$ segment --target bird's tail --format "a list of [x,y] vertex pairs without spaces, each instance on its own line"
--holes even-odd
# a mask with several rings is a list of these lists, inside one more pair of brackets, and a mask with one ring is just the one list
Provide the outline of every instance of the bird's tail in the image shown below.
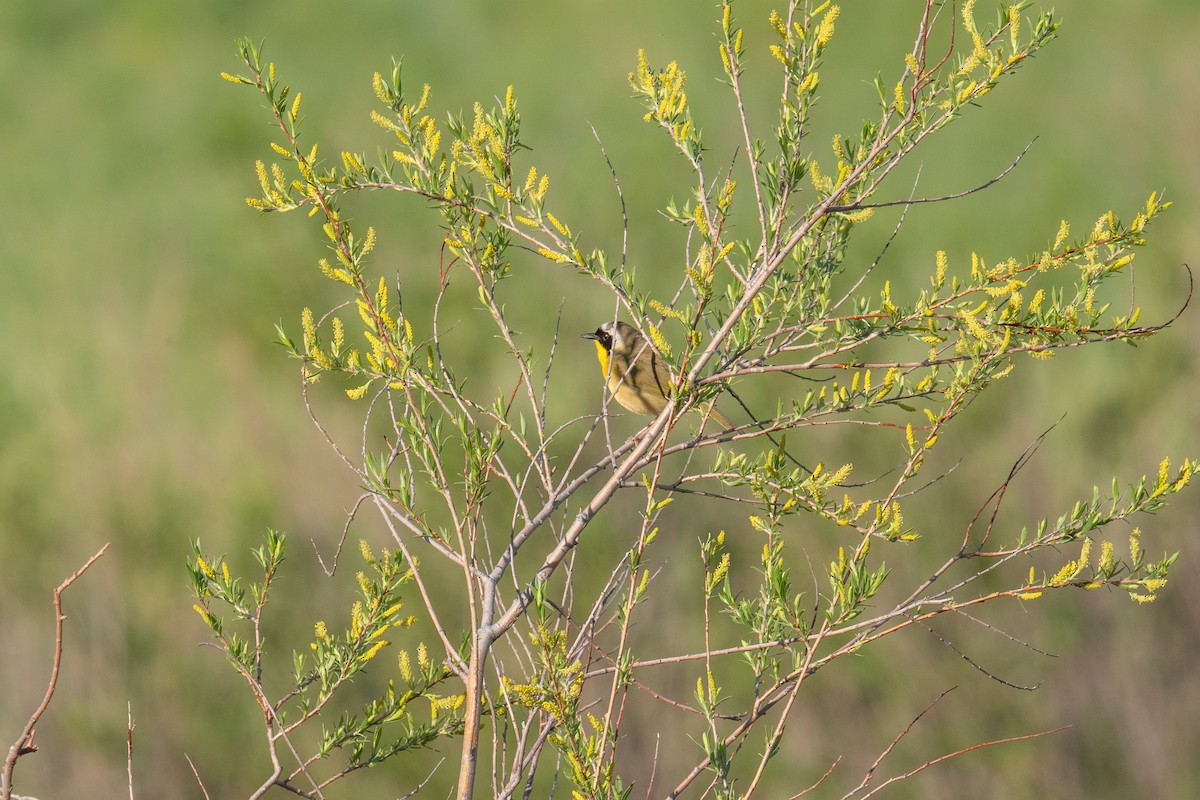
[[[734,423],[712,403],[701,410],[709,417],[727,430],[735,428]],[[812,470],[807,467],[788,452],[782,441],[778,440],[769,432],[765,432],[767,439],[773,444],[780,449],[784,457],[808,474],[812,474]],[[757,419],[741,399],[730,390],[732,396],[752,418],[756,426],[762,427],[763,423]]]
[[731,429],[735,427],[733,422],[717,408],[715,404],[709,404],[704,410],[705,415],[710,418],[725,429]]

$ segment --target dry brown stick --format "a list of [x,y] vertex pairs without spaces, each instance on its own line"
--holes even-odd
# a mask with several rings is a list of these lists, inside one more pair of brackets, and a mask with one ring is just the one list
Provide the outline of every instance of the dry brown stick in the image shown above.
[[0,800],[9,800],[13,797],[12,776],[17,761],[21,756],[37,751],[35,726],[47,709],[55,692],[61,666],[63,647],[63,628],[66,617],[63,612],[61,599],[62,593],[82,575],[87,569],[105,553],[111,543],[107,543],[54,590],[55,626],[55,641],[53,663],[47,689],[42,701],[31,715],[20,735],[9,749],[0,776]]
[[133,780],[133,736],[136,725],[136,721],[132,716],[132,711],[131,702],[127,702],[127,780],[130,800],[135,800]]

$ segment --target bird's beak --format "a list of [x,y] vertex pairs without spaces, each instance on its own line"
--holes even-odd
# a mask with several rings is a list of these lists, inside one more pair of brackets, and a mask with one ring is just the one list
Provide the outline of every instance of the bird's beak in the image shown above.
[[594,340],[599,340],[600,337],[594,332],[582,334],[582,338]]

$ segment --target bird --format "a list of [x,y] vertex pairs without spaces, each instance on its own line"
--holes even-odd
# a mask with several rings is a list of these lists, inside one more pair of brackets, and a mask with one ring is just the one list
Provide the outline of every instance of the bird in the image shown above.
[[[644,415],[657,416],[667,404],[673,390],[671,375],[655,351],[637,329],[623,321],[608,321],[599,326],[594,332],[583,334],[583,338],[594,340],[601,369],[609,390],[620,405],[631,412]],[[712,404],[706,410],[718,424],[728,429],[733,428],[733,423]]]

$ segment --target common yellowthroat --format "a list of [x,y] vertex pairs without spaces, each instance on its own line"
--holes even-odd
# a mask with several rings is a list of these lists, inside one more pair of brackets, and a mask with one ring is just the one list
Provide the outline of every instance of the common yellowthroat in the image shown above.
[[[593,333],[583,334],[583,338],[595,340],[598,359],[609,390],[620,405],[634,413],[656,417],[667,404],[672,390],[671,375],[648,342],[634,327],[622,321],[602,323]],[[707,411],[717,423],[726,428],[734,428],[733,422],[712,405]]]

